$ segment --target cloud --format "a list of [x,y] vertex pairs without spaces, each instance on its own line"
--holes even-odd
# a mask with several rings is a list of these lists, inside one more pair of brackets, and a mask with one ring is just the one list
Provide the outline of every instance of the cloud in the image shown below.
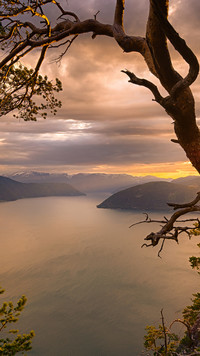
[[144,164],[164,162],[168,162],[169,158],[173,161],[184,159],[184,155],[181,150],[177,150],[176,145],[172,145],[170,141],[172,130],[167,130],[164,124],[163,129],[157,127],[155,119],[149,119],[150,126],[146,128],[144,123],[138,124],[137,120],[134,122],[127,120],[116,123],[103,123],[86,122],[74,120],[51,120],[49,123],[42,121],[30,123],[20,123],[7,126],[6,123],[1,123],[1,140],[0,165],[45,166],[80,166],[113,165],[124,166],[136,163]]
[[[66,170],[70,169],[79,171],[81,166],[84,170],[93,170],[99,167],[117,167],[125,172],[128,165],[139,165],[161,164],[185,160],[185,153],[176,145],[171,143],[170,139],[174,137],[172,121],[158,104],[152,101],[152,93],[145,88],[134,86],[128,82],[128,77],[120,71],[126,68],[136,73],[139,77],[149,79],[158,85],[158,81],[149,73],[142,57],[135,53],[124,53],[113,39],[99,36],[93,41],[90,33],[77,38],[59,65],[54,62],[59,54],[58,50],[50,50],[42,68],[42,73],[48,75],[51,79],[58,77],[62,80],[64,91],[57,96],[62,100],[63,105],[56,118],[48,116],[47,120],[39,120],[35,122],[24,122],[15,120],[10,116],[0,121],[0,165],[14,167],[35,167],[39,169],[46,167],[54,167],[56,171],[62,167]],[[198,16],[200,8],[200,0],[182,1],[170,0],[172,8],[170,19],[177,30],[193,46],[198,55],[200,33]],[[68,0],[68,6],[64,0],[63,4],[71,11],[79,13],[81,19],[90,18],[99,10],[98,20],[107,23],[112,23],[114,14],[115,0],[87,0],[87,7],[84,1],[76,0]],[[128,34],[144,36],[145,32],[146,21],[148,14],[148,1],[144,0],[137,1],[127,0],[125,10],[125,28]],[[174,67],[183,75],[187,74],[188,67],[176,52],[172,50]],[[199,78],[192,87],[197,103],[197,114],[200,115]],[[26,64],[34,65],[38,50],[26,57]],[[56,17],[58,13],[54,14],[51,7],[48,12]],[[162,90],[163,95],[167,94]]]

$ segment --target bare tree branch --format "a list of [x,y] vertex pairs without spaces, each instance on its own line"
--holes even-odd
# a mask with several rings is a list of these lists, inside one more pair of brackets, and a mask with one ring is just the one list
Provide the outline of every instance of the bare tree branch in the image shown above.
[[174,208],[174,210],[181,208],[191,207],[197,204],[200,200],[200,192],[198,192],[197,195],[197,197],[192,201],[188,203],[184,204],[168,203],[167,202],[168,206],[170,206]]
[[95,13],[94,18],[96,21],[97,17],[97,16],[100,12],[100,10],[99,10]]
[[78,16],[73,12],[67,11],[64,10],[60,4],[60,3],[54,0],[54,2],[62,13],[63,14],[59,16],[58,19],[65,15],[67,15],[75,18],[75,21],[78,22],[80,21]]
[[[67,52],[71,46],[72,44],[78,36],[79,35],[75,35],[71,40],[68,40],[64,43],[67,44],[68,44],[66,48],[59,56],[59,57],[54,60],[57,64],[58,63],[62,60],[63,57]],[[52,48],[54,48],[57,46],[52,46]]]
[[137,85],[146,87],[147,88],[153,93],[155,100],[156,101],[160,104],[163,105],[163,101],[164,99],[161,95],[156,85],[155,85],[151,82],[145,79],[138,78],[135,74],[127,70],[122,70],[122,72],[128,75],[130,79],[129,82],[130,82]]
[[[152,220],[147,213],[145,219],[135,223],[130,226],[131,227],[144,223],[157,223],[161,224],[161,229],[156,232],[152,232],[143,239],[150,242],[150,244],[146,243],[143,244],[142,247],[150,247],[150,246],[154,247],[158,245],[161,239],[161,246],[159,250],[158,255],[160,258],[160,254],[163,249],[164,243],[167,240],[173,240],[178,243],[179,235],[183,233],[187,234],[190,239],[191,237],[191,230],[198,229],[200,226],[200,222],[199,218],[191,218],[183,220],[179,220],[179,216],[180,217],[192,212],[200,212],[200,206],[196,205],[200,199],[200,193],[198,193],[196,198],[193,201],[186,204],[175,204],[173,203],[167,204],[174,207],[174,209],[179,209],[170,216],[172,217],[168,218],[164,217],[164,220]],[[197,226],[188,226],[180,225],[187,222],[195,222]]]
[[183,79],[181,78],[172,88],[170,92],[170,95],[175,98],[180,91],[185,88],[191,85],[196,79],[198,75],[199,71],[199,65],[198,61],[196,57],[192,51],[187,45],[185,41],[182,39],[169,22],[163,12],[161,6],[160,2],[156,0],[152,0],[153,6],[156,16],[157,16],[163,31],[170,41],[176,50],[180,53],[183,58],[189,65],[189,71],[187,76]]
[[123,20],[124,10],[125,0],[117,0],[116,3],[115,13],[114,20],[114,24],[123,27]]

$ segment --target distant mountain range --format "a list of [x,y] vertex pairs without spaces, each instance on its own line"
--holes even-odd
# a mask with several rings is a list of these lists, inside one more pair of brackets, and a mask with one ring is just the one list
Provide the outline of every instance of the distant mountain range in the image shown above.
[[187,185],[195,188],[200,189],[200,176],[188,176],[186,177],[180,178],[173,180],[173,183],[175,183]]
[[67,173],[48,173],[36,172],[32,171],[30,172],[18,172],[9,176],[9,178],[13,179],[20,182],[27,183],[66,183],[70,184],[75,187],[79,190],[85,193],[104,192],[114,193],[123,189],[134,186],[140,184],[152,181],[159,181],[164,180],[153,176],[138,177],[126,174],[100,174],[80,173],[72,175],[68,175]]
[[135,186],[121,191],[114,194],[97,206],[98,208],[121,209],[142,210],[146,211],[151,210],[168,210],[169,208],[166,202],[177,203],[185,203],[193,200],[196,196],[197,191],[195,187],[186,186],[182,184],[179,184],[160,181],[162,182],[151,182],[144,184]]
[[63,196],[84,195],[80,192],[89,193],[105,192],[114,194],[97,206],[100,208],[125,209],[142,210],[164,210],[168,209],[167,202],[184,203],[193,200],[200,188],[200,176],[190,176],[173,180],[165,180],[152,176],[139,177],[123,174],[90,174],[82,173],[71,175],[64,173],[21,172],[8,176],[11,178],[0,177],[0,200],[15,200],[20,198],[33,197],[56,196]]
[[6,177],[0,176],[0,201],[11,201],[24,198],[40,197],[57,196],[78,196],[85,195],[70,185],[65,183],[21,183],[13,180]]

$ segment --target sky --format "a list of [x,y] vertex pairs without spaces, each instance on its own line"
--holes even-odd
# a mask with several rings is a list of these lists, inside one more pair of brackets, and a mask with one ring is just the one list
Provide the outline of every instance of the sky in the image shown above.
[[[58,56],[58,50],[49,52],[42,67],[42,74],[47,74],[51,79],[58,77],[63,82],[63,92],[56,96],[64,103],[54,118],[49,113],[46,120],[39,117],[36,122],[25,122],[14,118],[10,115],[0,118],[0,175],[18,171],[36,170],[46,172],[65,172],[71,174],[80,172],[95,173],[127,173],[135,176],[154,175],[165,178],[173,178],[190,175],[197,173],[188,161],[182,149],[171,141],[174,136],[172,120],[158,104],[152,101],[152,94],[147,89],[128,83],[128,78],[121,70],[128,69],[140,77],[148,79],[158,85],[157,80],[149,73],[141,55],[134,53],[125,54],[112,38],[97,36],[95,40],[91,40],[91,34],[87,34],[78,37],[60,63],[56,64],[55,60]],[[176,29],[200,59],[200,0],[170,0],[170,20]],[[81,19],[92,18],[99,9],[98,20],[107,23],[112,23],[115,5],[115,0],[70,0],[63,2],[65,8],[78,14]],[[144,36],[149,4],[148,0],[127,0],[125,6],[125,30],[127,34]],[[187,72],[188,68],[180,56],[170,46],[174,67],[184,76]],[[197,120],[200,116],[200,82],[199,77],[191,87],[196,101]],[[27,65],[33,65],[37,52],[25,59]]]

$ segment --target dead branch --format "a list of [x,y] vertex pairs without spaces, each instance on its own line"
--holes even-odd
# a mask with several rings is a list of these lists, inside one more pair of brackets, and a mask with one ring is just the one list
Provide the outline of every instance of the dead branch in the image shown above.
[[80,21],[78,16],[73,12],[67,11],[65,11],[61,5],[60,4],[60,3],[54,0],[55,1],[53,1],[62,13],[58,18],[57,20],[61,18],[62,16],[67,15],[75,18],[75,21],[78,22]]
[[163,101],[164,98],[161,95],[156,85],[155,85],[151,82],[145,79],[138,78],[136,75],[128,70],[122,70],[123,73],[127,74],[130,79],[129,82],[130,82],[137,85],[146,87],[147,88],[153,93],[155,100],[156,101],[162,105]]
[[94,14],[94,18],[96,21],[97,17],[97,16],[100,12],[100,10],[99,10]]
[[171,142],[178,144],[180,144],[180,142],[176,139],[171,139]]
[[200,192],[198,192],[197,195],[197,197],[192,201],[188,203],[184,204],[168,203],[167,202],[168,206],[170,206],[174,208],[174,210],[181,208],[191,207],[197,204],[200,200]]
[[[140,247],[150,247],[150,246],[154,247],[158,245],[161,240],[161,246],[158,252],[158,257],[160,257],[160,254],[163,249],[164,243],[167,240],[173,240],[178,244],[178,239],[180,235],[184,233],[190,238],[192,237],[191,230],[198,229],[200,225],[200,221],[198,217],[196,218],[192,218],[181,220],[178,218],[192,212],[200,212],[200,206],[196,205],[200,199],[200,191],[196,197],[193,201],[186,204],[175,204],[173,203],[167,204],[174,207],[174,209],[179,209],[170,216],[172,217],[168,218],[164,217],[164,220],[152,220],[149,215],[145,213],[146,217],[145,219],[138,222],[132,224],[130,227],[133,227],[140,224],[147,223],[157,223],[161,224],[161,229],[156,232],[152,232],[145,237],[144,240],[151,243],[145,243]],[[197,226],[189,226],[179,225],[188,222],[195,222]]]
[[158,220],[152,220],[147,213],[144,213],[145,216],[146,214],[146,218],[143,220],[132,224],[128,227],[130,228],[137,225],[144,223],[163,223],[161,224],[167,223],[165,222],[169,220],[165,217],[164,218],[165,220],[164,221]]
[[[75,35],[71,40],[68,40],[64,43],[67,44],[68,44],[66,48],[54,61],[57,63],[59,63],[62,59],[63,57],[67,52],[71,46],[72,44],[78,36],[79,35]],[[54,48],[57,46],[52,46],[52,48]],[[64,45],[63,43],[62,45]]]

